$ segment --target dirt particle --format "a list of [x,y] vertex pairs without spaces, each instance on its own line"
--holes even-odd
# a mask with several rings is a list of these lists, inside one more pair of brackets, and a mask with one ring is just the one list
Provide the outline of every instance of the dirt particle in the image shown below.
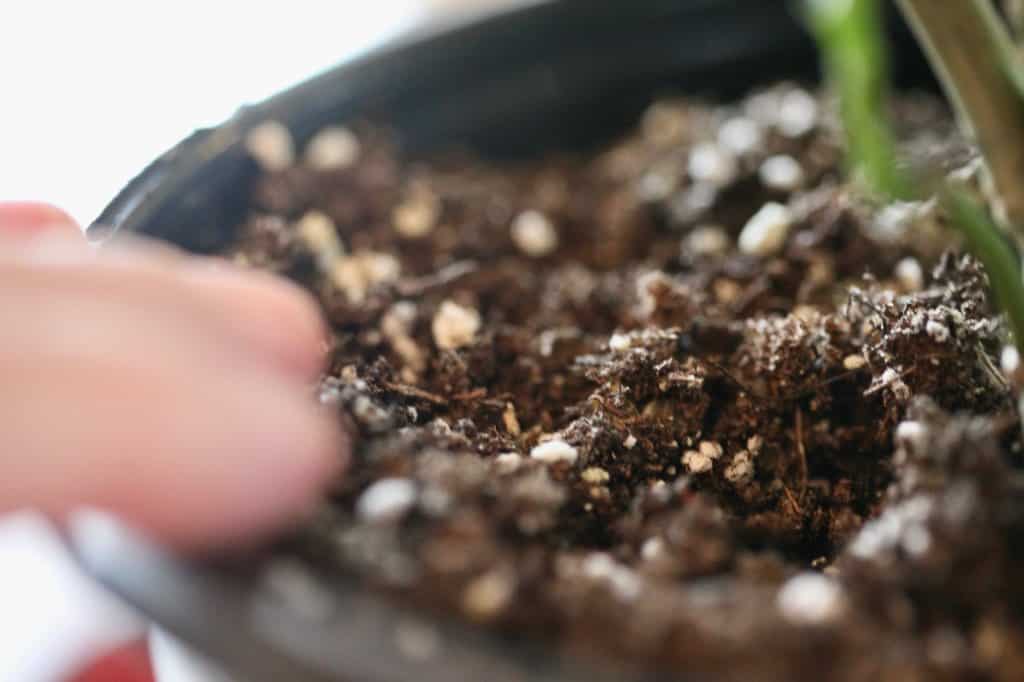
[[641,124],[643,134],[646,139],[657,146],[668,146],[679,142],[687,126],[687,118],[684,110],[678,105],[668,102],[654,102],[644,114]]

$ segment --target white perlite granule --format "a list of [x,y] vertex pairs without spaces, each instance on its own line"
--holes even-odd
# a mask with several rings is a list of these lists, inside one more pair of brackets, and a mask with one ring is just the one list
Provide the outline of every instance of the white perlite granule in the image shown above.
[[557,249],[559,244],[559,236],[552,222],[541,212],[534,210],[527,210],[518,215],[514,220],[510,228],[511,238],[518,249],[528,256],[538,258],[549,255]]
[[843,590],[835,581],[821,574],[805,572],[797,575],[787,581],[780,589],[777,595],[776,604],[785,619],[796,625],[823,625],[836,620],[841,616],[845,608],[846,600]]
[[750,118],[742,116],[737,116],[728,120],[718,129],[718,143],[728,151],[737,156],[743,156],[751,153],[759,149],[763,141],[763,132],[757,122]]
[[803,185],[805,178],[803,167],[794,158],[788,155],[775,155],[765,160],[761,165],[758,172],[760,181],[765,187],[782,192],[791,192]]
[[533,448],[530,453],[530,457],[546,464],[552,464],[562,462],[573,464],[577,460],[578,454],[577,449],[565,441],[560,439],[555,439],[539,444]]
[[610,480],[610,476],[607,470],[599,467],[590,467],[581,472],[581,477],[584,482],[591,484],[598,485],[606,483]]
[[314,210],[310,210],[303,215],[296,224],[296,230],[299,237],[311,252],[316,256],[318,268],[323,272],[329,272],[335,262],[344,256],[345,250],[343,245],[337,234],[334,222],[324,213]]
[[898,283],[905,292],[912,293],[921,290],[924,284],[924,273],[922,267],[917,259],[912,257],[908,257],[901,260],[896,266],[894,270],[894,274]]
[[416,499],[416,487],[413,481],[407,478],[382,478],[370,485],[357,500],[355,508],[357,515],[363,520],[373,522],[385,522],[396,521],[412,508]]
[[684,453],[682,463],[690,473],[695,474],[705,473],[711,470],[714,461],[721,457],[724,451],[722,447],[719,443],[711,441],[702,441],[696,450],[690,450]]
[[929,434],[927,429],[921,422],[913,420],[899,422],[895,432],[895,438],[897,445],[909,449],[912,453],[923,454],[928,443]]
[[508,573],[500,570],[493,570],[471,581],[466,587],[462,596],[462,602],[463,610],[471,617],[484,620],[489,619],[501,612],[508,606],[515,592],[516,586],[514,581]]
[[502,416],[503,422],[507,432],[513,436],[518,436],[521,432],[521,427],[515,407],[513,403],[509,402],[503,411]]
[[926,333],[937,342],[944,343],[950,339],[950,329],[944,324],[935,320],[928,320],[925,326]]
[[267,172],[275,172],[285,170],[294,163],[295,156],[293,139],[289,130],[282,124],[276,121],[266,121],[249,130],[245,138],[245,148],[255,161]]
[[682,242],[682,248],[684,253],[688,252],[695,255],[705,256],[723,254],[729,249],[731,242],[729,236],[722,227],[711,225],[696,227]]
[[651,561],[656,560],[665,554],[665,542],[661,537],[655,536],[645,540],[641,547],[641,557],[646,561]]
[[712,468],[713,462],[712,458],[695,450],[690,450],[685,452],[682,459],[682,463],[691,474],[699,474],[709,472]]
[[358,159],[360,152],[360,144],[356,136],[346,128],[338,126],[330,126],[320,130],[307,144],[304,151],[304,163],[312,169],[320,171],[327,171],[343,169],[352,166]]
[[596,552],[587,556],[582,563],[582,570],[585,576],[593,580],[605,582],[616,596],[623,601],[629,601],[636,598],[641,593],[642,583],[638,576],[628,567],[619,563],[608,554],[601,552]]
[[445,300],[440,306],[432,322],[432,332],[436,345],[443,350],[452,350],[464,347],[472,344],[481,326],[482,322],[480,315],[475,309],[462,306],[450,300]]
[[853,371],[863,368],[868,363],[862,355],[852,354],[845,357],[843,361],[843,365],[846,370]]
[[737,174],[737,162],[733,155],[712,143],[704,142],[694,146],[689,155],[688,170],[690,176],[696,183],[707,183],[713,186],[722,187],[732,182]]
[[1014,346],[1008,345],[1003,347],[1000,356],[1000,365],[1002,370],[1005,374],[1010,375],[1016,372],[1020,365],[1020,357],[1018,349]]
[[741,232],[738,242],[739,249],[746,254],[765,257],[775,254],[781,250],[785,243],[793,223],[793,217],[788,207],[774,202],[769,202],[764,205],[746,224]]
[[494,464],[498,472],[502,474],[508,474],[513,473],[519,469],[523,461],[523,457],[519,453],[509,452],[507,453],[501,453],[496,456],[494,460]]
[[712,459],[717,459],[721,457],[724,451],[723,447],[718,442],[710,441],[700,441],[699,448],[700,453]]
[[[864,525],[847,548],[850,555],[860,559],[870,559],[883,552],[887,552],[899,548],[913,556],[921,556],[931,547],[931,535],[928,529],[928,522],[935,508],[934,500],[926,495],[920,494],[887,508],[880,516]],[[949,514],[948,507],[944,511]]]
[[610,350],[618,352],[622,352],[630,349],[632,342],[630,336],[626,334],[616,333],[609,338],[608,345]]
[[442,208],[441,201],[434,192],[427,187],[414,184],[404,201],[392,210],[392,223],[395,230],[401,237],[408,239],[418,239],[426,236],[434,230],[441,216]]
[[793,138],[800,137],[812,131],[817,126],[818,112],[818,105],[814,97],[804,90],[794,89],[782,96],[779,102],[776,124],[779,131],[785,136]]
[[335,260],[329,273],[330,281],[345,294],[350,303],[362,303],[371,288],[377,285],[397,280],[401,273],[401,264],[392,254],[368,251],[360,251],[349,256]]
[[741,486],[751,481],[754,475],[754,466],[751,454],[747,450],[742,450],[735,455],[729,465],[724,472],[725,478],[734,485]]

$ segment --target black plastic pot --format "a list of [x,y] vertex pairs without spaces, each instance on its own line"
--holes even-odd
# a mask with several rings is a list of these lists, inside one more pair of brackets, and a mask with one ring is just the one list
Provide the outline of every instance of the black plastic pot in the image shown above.
[[[104,211],[89,232],[100,240],[123,230],[158,237],[197,252],[212,252],[230,242],[245,207],[256,167],[241,147],[247,129],[269,118],[285,123],[300,143],[327,123],[366,118],[394,126],[407,149],[420,150],[458,142],[495,157],[533,155],[556,148],[580,148],[605,140],[629,126],[656,95],[671,92],[727,97],[778,78],[815,78],[817,64],[812,45],[787,3],[767,0],[574,0],[527,2],[493,15],[458,19],[419,30],[239,113],[221,126],[197,132],[146,168]],[[335,615],[326,622],[309,620],[277,604],[259,580],[262,559],[200,565],[177,562],[110,521],[80,525],[71,542],[87,570],[163,627],[205,653],[245,682],[355,680],[439,682],[443,680],[571,680],[622,679],[625,673],[564,660],[542,643],[511,641],[447,622],[431,621],[442,647],[437,655],[425,661],[405,656],[394,635],[412,616],[377,596],[364,594],[357,583],[333,582],[329,598]],[[903,82],[921,82],[924,67],[905,30],[897,29],[896,69]]]

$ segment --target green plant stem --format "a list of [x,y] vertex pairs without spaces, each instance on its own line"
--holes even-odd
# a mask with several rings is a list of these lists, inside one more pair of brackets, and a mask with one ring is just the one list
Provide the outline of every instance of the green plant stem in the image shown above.
[[895,143],[886,115],[886,103],[889,93],[887,51],[880,0],[809,0],[807,5],[810,22],[817,35],[829,81],[839,96],[843,127],[847,140],[849,170],[860,173],[870,190],[882,196],[909,199],[911,194],[910,184],[900,171],[896,161]]
[[899,0],[900,6],[928,54],[966,133],[973,136],[980,148],[997,194],[998,205],[1020,241],[1024,242],[1024,152],[1024,102],[1018,89],[1019,83],[1015,49],[1005,28],[990,0]]
[[984,266],[997,302],[1006,314],[1015,342],[1020,349],[1024,343],[1024,288],[1020,264],[1011,245],[1007,243],[1003,233],[989,216],[988,211],[965,191],[953,189],[945,193],[944,202],[957,228],[965,235],[970,249]]

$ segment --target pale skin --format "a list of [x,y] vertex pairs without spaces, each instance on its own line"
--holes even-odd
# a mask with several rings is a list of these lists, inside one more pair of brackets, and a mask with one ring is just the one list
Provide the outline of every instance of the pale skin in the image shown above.
[[177,551],[203,551],[259,542],[307,513],[325,484],[343,468],[348,451],[336,420],[316,404],[312,387],[324,361],[325,328],[313,300],[296,286],[265,274],[244,272],[218,260],[192,258],[166,248],[142,243],[96,250],[87,245],[74,221],[58,209],[42,204],[0,203],[0,500],[0,512],[26,508],[40,509],[60,523],[77,508],[92,507],[115,513]]

